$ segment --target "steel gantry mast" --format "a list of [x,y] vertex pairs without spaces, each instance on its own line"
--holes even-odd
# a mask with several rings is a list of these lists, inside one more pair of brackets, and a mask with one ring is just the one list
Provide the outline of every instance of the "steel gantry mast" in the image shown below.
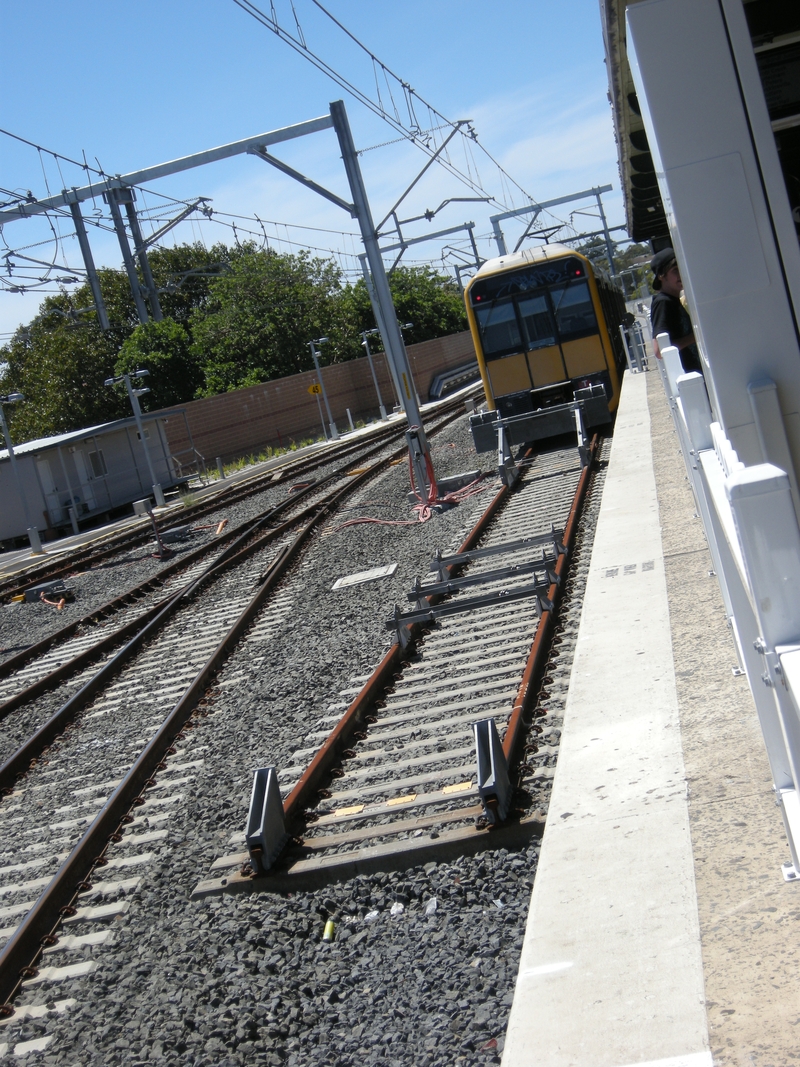
[[[109,205],[140,321],[147,322],[149,313],[156,320],[161,319],[161,308],[146,253],[147,242],[142,237],[134,202],[135,186],[239,154],[252,154],[348,212],[358,222],[365,250],[367,280],[392,377],[408,421],[408,435],[418,492],[426,501],[436,496],[436,486],[417,396],[405,346],[401,334],[356,151],[343,101],[334,101],[326,115],[151,167],[67,190],[58,195],[0,210],[0,227],[15,220],[69,207],[74,221],[101,324],[108,323],[79,207],[82,201],[101,195]],[[337,135],[352,200],[347,201],[272,155],[268,150],[270,146],[331,128]],[[125,210],[134,247],[132,252],[120,207]],[[145,285],[140,285],[134,259],[139,263]]]

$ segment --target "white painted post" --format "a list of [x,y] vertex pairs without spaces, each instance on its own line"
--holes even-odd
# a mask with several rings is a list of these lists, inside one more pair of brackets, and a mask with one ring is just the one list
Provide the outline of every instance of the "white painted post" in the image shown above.
[[755,422],[764,462],[773,464],[786,472],[789,478],[796,513],[800,516],[800,495],[792,461],[776,383],[768,378],[761,378],[750,383],[747,390]]
[[775,780],[777,796],[780,803],[792,855],[793,869],[789,876],[794,879],[800,872],[800,805],[798,801],[800,782],[800,717],[797,706],[783,676],[780,657],[800,650],[800,609],[797,592],[800,587],[800,535],[788,475],[771,464],[761,464],[733,472],[726,482],[726,491],[741,549],[743,563],[760,632],[759,648],[766,668],[762,678],[774,697],[783,736],[790,780]]

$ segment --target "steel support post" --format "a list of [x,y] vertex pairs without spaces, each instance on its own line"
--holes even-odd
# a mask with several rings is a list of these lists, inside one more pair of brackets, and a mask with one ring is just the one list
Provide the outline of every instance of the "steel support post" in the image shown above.
[[144,302],[135,263],[130,248],[127,235],[116,195],[118,191],[114,189],[110,189],[102,195],[109,207],[123,258],[139,320],[143,324],[149,321],[148,311]]
[[616,277],[616,272],[613,255],[613,247],[599,189],[596,192],[596,198],[603,231],[609,265],[610,273],[612,277]]
[[[105,331],[109,329],[110,325],[99,282],[79,202],[75,200],[70,202],[69,206],[82,255],[89,285],[94,299],[95,309],[100,327]],[[65,191],[64,195],[68,196],[69,192]]]
[[152,274],[147,253],[134,203],[135,195],[132,189],[118,191],[123,195],[130,231],[133,239],[135,252],[143,276],[152,318],[156,321],[161,321],[163,317],[157,290]]
[[[409,429],[418,428],[417,440],[427,460],[426,467],[430,465],[430,456],[410,367],[400,330],[387,278],[351,132],[343,101],[333,101],[330,106],[330,113],[338,139],[370,270],[378,304],[382,310],[383,324],[379,323],[387,357],[395,365],[397,381],[400,387],[400,401],[407,415]],[[421,494],[427,495],[427,484],[418,486]]]
[[332,440],[338,440],[339,434],[335,423],[333,419],[323,378],[320,367],[316,346],[314,341],[309,341],[309,346],[311,350],[312,357],[322,391],[323,398],[327,415],[330,434]]
[[620,323],[619,329],[625,352],[629,371],[632,373],[639,373],[638,361],[633,356],[624,325]]
[[[366,254],[360,254],[359,258],[365,283],[375,319],[381,338],[385,337],[384,320],[382,312],[372,281]],[[400,387],[397,380],[395,367],[387,355],[386,360],[394,390],[395,402],[402,407],[400,400]]]
[[365,349],[368,363],[378,399],[381,418],[386,421],[387,415],[386,411],[382,398],[373,361],[368,339],[369,335],[372,331],[364,331],[361,335]]
[[32,553],[38,555],[44,552],[38,530],[32,522],[28,500],[25,494],[5,416],[2,402],[0,402],[0,424],[8,453],[21,502],[27,526],[27,533]]
[[328,433],[325,422],[324,415],[323,415],[321,402],[319,398],[320,394],[315,392],[315,398],[317,403],[319,416],[323,432],[323,438],[326,442],[328,439]]
[[144,451],[151,480],[151,486],[157,505],[163,506],[165,502],[161,485],[157,481],[145,435],[139,402],[138,398],[131,384],[129,374],[124,374],[123,376],[137,426],[141,443]]

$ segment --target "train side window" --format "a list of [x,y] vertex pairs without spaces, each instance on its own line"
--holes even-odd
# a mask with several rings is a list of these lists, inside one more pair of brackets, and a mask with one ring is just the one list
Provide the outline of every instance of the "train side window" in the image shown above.
[[524,327],[527,334],[528,348],[533,349],[556,344],[555,331],[545,295],[540,294],[532,296],[519,298],[518,304]]
[[550,291],[553,302],[558,330],[562,340],[597,332],[598,328],[588,284],[584,279],[564,286],[554,287]]
[[520,332],[512,300],[502,302],[494,302],[490,305],[474,308],[480,331],[484,354],[486,358],[496,357],[519,352],[522,347]]

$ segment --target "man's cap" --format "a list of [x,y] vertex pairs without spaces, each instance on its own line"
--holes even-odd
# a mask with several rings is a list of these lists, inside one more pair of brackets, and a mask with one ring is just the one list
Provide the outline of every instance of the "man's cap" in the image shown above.
[[659,291],[662,287],[660,278],[669,270],[676,261],[676,257],[674,251],[671,247],[666,247],[655,254],[651,261],[651,268],[655,276],[652,285],[654,290]]

